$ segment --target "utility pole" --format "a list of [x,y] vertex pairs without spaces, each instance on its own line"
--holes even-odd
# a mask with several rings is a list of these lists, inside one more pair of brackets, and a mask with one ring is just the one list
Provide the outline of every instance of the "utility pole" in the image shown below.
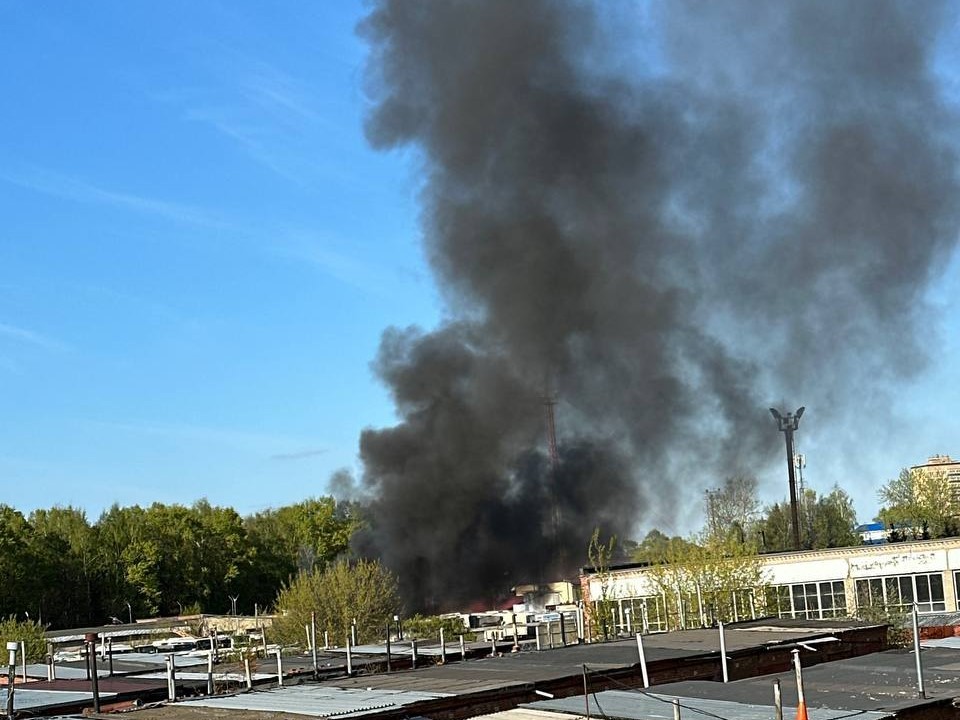
[[777,422],[779,431],[784,433],[785,437],[791,510],[793,549],[797,551],[801,550],[800,541],[798,505],[797,494],[793,445],[793,433],[798,429],[801,416],[805,412],[805,407],[801,407],[794,413],[787,413],[784,417],[776,408],[769,408],[770,412]]

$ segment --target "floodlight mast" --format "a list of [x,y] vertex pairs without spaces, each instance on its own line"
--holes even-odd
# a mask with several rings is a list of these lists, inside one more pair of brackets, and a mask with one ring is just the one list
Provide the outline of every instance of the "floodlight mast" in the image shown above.
[[798,429],[800,419],[806,407],[801,407],[794,413],[788,413],[784,416],[776,408],[770,408],[770,412],[777,422],[779,431],[783,432],[785,436],[791,510],[791,517],[793,548],[797,551],[801,550],[800,541],[798,505],[794,464],[793,433]]

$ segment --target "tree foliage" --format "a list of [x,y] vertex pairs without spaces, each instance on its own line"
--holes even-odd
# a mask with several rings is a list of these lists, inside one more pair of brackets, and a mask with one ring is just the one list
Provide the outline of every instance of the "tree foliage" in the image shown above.
[[231,508],[213,506],[204,499],[190,506],[156,503],[147,507],[113,505],[92,524],[81,510],[65,506],[36,510],[27,517],[10,506],[0,505],[0,576],[3,580],[0,596],[0,617],[32,618],[58,628],[184,612],[190,608],[222,614],[232,610],[231,596],[238,598],[238,611],[252,612],[255,604],[264,609],[273,603],[281,586],[303,568],[322,569],[345,552],[359,521],[353,508],[325,496],[244,518]]
[[[826,495],[820,496],[812,489],[805,489],[798,500],[798,511],[801,545],[801,549],[818,549],[861,545],[861,539],[855,531],[857,521],[852,499],[845,491],[836,486]],[[791,516],[789,500],[768,506],[752,532],[763,551],[784,551],[794,549],[791,528]]]
[[382,639],[387,625],[401,609],[396,578],[377,561],[355,561],[339,560],[323,570],[302,571],[280,591],[276,606],[278,615],[273,624],[275,636],[283,643],[299,643],[305,636],[303,628],[311,623],[311,613],[315,613],[318,633],[327,631],[332,644],[344,644],[351,633],[351,624],[356,623],[357,642],[361,643]]
[[597,581],[599,592],[597,597],[591,597],[592,604],[587,610],[587,619],[591,624],[594,634],[599,637],[608,638],[612,630],[608,623],[614,606],[614,600],[611,595],[611,588],[613,580],[610,567],[612,559],[615,555],[617,543],[617,536],[610,536],[606,542],[600,540],[600,527],[594,529],[588,548],[587,554],[589,563],[594,571],[594,577]]
[[46,644],[44,633],[46,628],[33,620],[18,621],[15,617],[11,616],[0,620],[0,648],[5,648],[8,642],[24,643],[27,663],[39,662],[44,659],[46,651]]
[[679,536],[668,536],[657,529],[651,529],[640,543],[632,543],[629,559],[634,562],[640,562],[650,564],[657,564],[666,562],[672,557],[678,556],[691,547],[694,543]]
[[744,542],[746,533],[757,517],[760,507],[758,496],[758,485],[756,477],[748,475],[727,476],[719,489],[706,491],[705,503],[706,535],[713,541],[722,542],[729,538]]
[[740,542],[739,537],[717,538],[705,533],[699,542],[690,541],[683,545],[675,544],[670,554],[650,571],[651,580],[663,599],[667,626],[673,628],[684,628],[711,625],[717,620],[726,622],[751,616],[757,612],[767,586],[755,544]]
[[924,537],[940,537],[956,535],[959,529],[956,500],[946,473],[903,468],[897,477],[887,481],[877,493],[883,505],[879,514],[880,519],[905,537],[920,539]]

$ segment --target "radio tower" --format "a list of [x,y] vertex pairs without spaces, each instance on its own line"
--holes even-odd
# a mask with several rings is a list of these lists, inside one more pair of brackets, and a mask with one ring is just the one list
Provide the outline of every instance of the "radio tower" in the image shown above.
[[543,397],[546,426],[546,433],[550,465],[550,476],[548,501],[553,505],[550,509],[551,525],[550,529],[552,545],[554,549],[554,565],[557,570],[565,566],[565,559],[561,556],[560,533],[561,516],[557,488],[560,462],[556,436],[555,415],[555,407],[557,403],[557,396],[550,391],[549,386]]
[[549,456],[551,467],[551,474],[555,482],[559,466],[559,455],[557,446],[555,422],[555,406],[557,402],[556,396],[548,392],[544,396],[544,403],[548,449]]

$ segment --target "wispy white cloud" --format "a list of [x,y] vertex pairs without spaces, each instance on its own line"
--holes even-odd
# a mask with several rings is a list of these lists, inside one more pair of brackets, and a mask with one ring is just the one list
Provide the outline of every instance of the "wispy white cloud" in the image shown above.
[[396,276],[386,268],[375,263],[368,262],[336,249],[333,243],[309,237],[299,235],[277,241],[273,247],[274,253],[282,257],[306,263],[341,282],[373,295],[387,295],[396,284]]
[[223,219],[208,211],[197,207],[104,188],[75,177],[36,167],[32,167],[20,172],[0,171],[0,180],[41,193],[78,202],[100,204],[158,217],[176,222],[209,227],[228,227]]
[[323,455],[329,452],[325,449],[312,449],[286,453],[280,453],[272,455],[269,459],[276,460],[280,460],[284,461],[291,460],[298,460],[307,459]]
[[216,80],[207,87],[182,87],[154,94],[156,99],[179,108],[186,120],[206,125],[236,144],[250,158],[280,176],[302,187],[309,186],[318,174],[345,174],[341,167],[324,164],[323,158],[346,146],[344,116],[352,109],[340,105],[328,95],[320,95],[306,83],[275,66],[262,60],[221,48],[218,57],[229,57],[231,62],[211,68]]
[[24,343],[32,345],[53,351],[65,351],[69,349],[68,345],[45,335],[20,327],[4,323],[0,323],[0,336],[6,337]]
[[112,432],[132,434],[153,437],[170,441],[201,445],[205,448],[216,446],[233,450],[239,453],[270,459],[285,456],[293,456],[303,452],[304,447],[316,447],[316,440],[302,437],[258,432],[229,428],[204,426],[184,423],[121,422],[88,420],[87,424]]

